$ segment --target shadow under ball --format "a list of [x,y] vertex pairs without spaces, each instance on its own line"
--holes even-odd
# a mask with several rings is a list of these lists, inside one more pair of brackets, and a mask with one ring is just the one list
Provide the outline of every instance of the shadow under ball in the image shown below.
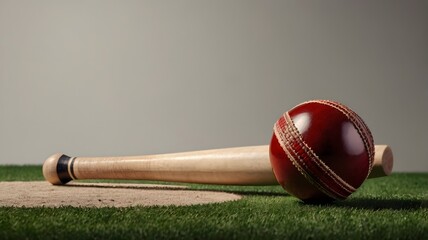
[[270,146],[270,159],[276,179],[287,192],[306,202],[325,202],[345,199],[354,192],[367,178],[372,168],[374,159],[374,144],[372,135],[364,122],[357,114],[347,107],[337,102],[322,100],[315,100],[300,104],[282,115],[275,124]]

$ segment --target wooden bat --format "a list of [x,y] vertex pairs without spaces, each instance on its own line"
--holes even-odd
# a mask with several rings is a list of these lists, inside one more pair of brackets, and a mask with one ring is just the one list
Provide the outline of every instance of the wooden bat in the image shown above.
[[[113,157],[69,157],[63,154],[56,154],[48,158],[43,165],[43,174],[46,180],[55,185],[65,184],[71,180],[84,179],[129,179],[152,180],[174,182],[233,185],[277,185],[278,183],[273,173],[269,158],[269,145],[257,146],[209,150],[167,154],[139,156]],[[386,145],[375,145],[375,159],[373,169],[368,177],[373,178],[389,175],[392,171],[393,157],[391,149]]]

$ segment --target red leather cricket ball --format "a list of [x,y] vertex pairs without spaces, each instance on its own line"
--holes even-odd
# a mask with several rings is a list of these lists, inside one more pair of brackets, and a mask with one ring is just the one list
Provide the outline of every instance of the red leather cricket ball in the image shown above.
[[374,161],[374,147],[373,138],[368,128],[362,119],[353,111],[341,103],[325,100],[313,100],[298,105],[281,116],[275,124],[270,146],[270,159],[276,179],[287,192],[306,202],[322,202],[345,199],[357,189],[369,175]]

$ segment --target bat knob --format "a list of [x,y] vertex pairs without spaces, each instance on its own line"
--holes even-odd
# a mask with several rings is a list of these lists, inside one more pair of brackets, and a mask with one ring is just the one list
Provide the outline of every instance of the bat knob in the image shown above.
[[73,179],[70,175],[69,172],[69,162],[71,158],[70,157],[66,155],[61,153],[58,153],[51,156],[44,162],[43,167],[43,174],[45,179],[49,182],[54,185],[61,185],[65,184]]

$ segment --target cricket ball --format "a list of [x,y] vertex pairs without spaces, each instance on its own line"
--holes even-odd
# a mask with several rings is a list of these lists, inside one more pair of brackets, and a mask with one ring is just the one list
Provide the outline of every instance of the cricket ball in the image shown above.
[[368,176],[372,168],[374,159],[374,147],[373,138],[370,131],[364,122],[356,113],[346,106],[337,102],[325,100],[314,100],[300,104],[282,115],[274,125],[270,148],[270,160],[276,178],[281,186],[290,194],[306,202],[326,202],[345,199],[357,189]]

